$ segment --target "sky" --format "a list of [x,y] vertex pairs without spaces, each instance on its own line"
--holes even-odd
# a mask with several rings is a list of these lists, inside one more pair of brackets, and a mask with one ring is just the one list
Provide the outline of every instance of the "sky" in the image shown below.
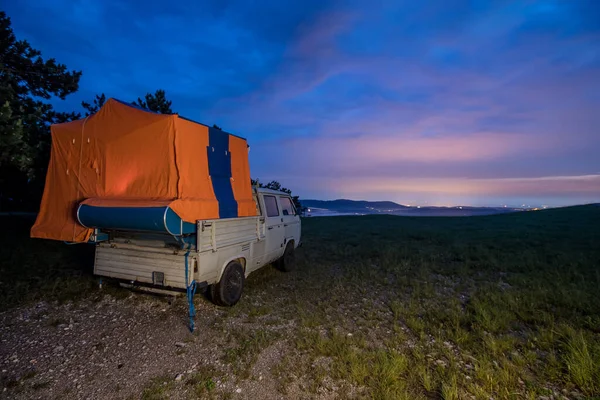
[[389,200],[412,205],[546,205],[550,207],[600,202],[600,0],[526,1],[376,1],[218,1],[22,0],[3,4],[18,39],[26,39],[47,58],[54,58],[72,70],[83,70],[79,91],[54,105],[62,111],[82,110],[80,104],[100,93],[123,100],[132,100],[163,88],[176,113],[206,124],[214,124],[249,140],[251,176],[265,182],[276,179],[303,199]]

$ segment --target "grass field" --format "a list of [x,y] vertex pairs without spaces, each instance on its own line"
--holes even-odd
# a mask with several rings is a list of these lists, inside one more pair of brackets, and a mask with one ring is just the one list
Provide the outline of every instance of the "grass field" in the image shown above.
[[[267,267],[249,276],[241,303],[223,313],[222,323],[235,318],[249,322],[242,328],[226,332],[231,344],[222,360],[236,366],[236,375],[242,380],[262,349],[281,341],[286,353],[276,369],[280,392],[285,393],[300,379],[305,390],[318,395],[326,387],[334,387],[339,397],[476,399],[543,398],[592,398],[600,396],[600,206],[584,206],[561,209],[472,218],[414,218],[383,216],[315,218],[303,219],[303,246],[299,252],[297,270],[286,274]],[[29,223],[23,219],[3,218],[0,289],[3,310],[40,299],[64,300],[92,295],[96,289],[91,274],[92,253],[90,247],[27,239]],[[210,376],[197,379],[207,388]]]

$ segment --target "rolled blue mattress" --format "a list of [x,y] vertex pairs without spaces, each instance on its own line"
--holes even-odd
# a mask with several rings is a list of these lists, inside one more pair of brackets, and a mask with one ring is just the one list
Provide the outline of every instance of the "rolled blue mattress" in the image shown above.
[[149,207],[111,207],[95,206],[84,204],[80,204],[77,210],[77,218],[80,224],[88,228],[125,231],[165,233],[177,236],[196,233],[196,225],[183,221],[169,206]]

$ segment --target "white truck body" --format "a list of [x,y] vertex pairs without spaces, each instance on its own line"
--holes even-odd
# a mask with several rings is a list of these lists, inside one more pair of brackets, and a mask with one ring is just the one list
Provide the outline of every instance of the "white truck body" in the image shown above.
[[115,235],[111,240],[97,243],[94,270],[95,275],[119,280],[124,284],[138,287],[153,291],[175,291],[188,288],[193,280],[200,288],[214,285],[221,281],[225,268],[233,262],[238,263],[243,267],[244,278],[261,267],[276,262],[283,262],[284,251],[293,252],[301,243],[301,225],[299,213],[295,208],[291,197],[287,193],[261,188],[254,188],[254,196],[257,206],[257,216],[225,219],[198,220],[196,233],[184,247],[173,238],[166,235],[154,234],[127,234]]

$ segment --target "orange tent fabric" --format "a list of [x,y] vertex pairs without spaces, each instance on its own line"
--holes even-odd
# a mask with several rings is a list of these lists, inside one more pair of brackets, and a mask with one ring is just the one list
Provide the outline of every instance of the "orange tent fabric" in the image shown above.
[[256,215],[256,208],[252,197],[247,140],[175,115],[156,114],[110,98],[97,113],[83,119],[51,126],[52,143],[50,160],[38,217],[31,231],[31,237],[78,242],[88,241],[93,231],[78,224],[75,213],[80,203],[110,207],[144,207],[168,204],[184,221],[193,223],[199,219],[239,217]]
[[[238,211],[238,215],[256,215],[256,204],[252,196],[252,191],[250,181],[250,173],[248,160],[247,156],[248,152],[248,147],[246,141],[241,138],[231,136],[229,142],[229,151],[231,154],[232,186],[234,197],[237,201]],[[243,153],[247,157],[242,157]]]

